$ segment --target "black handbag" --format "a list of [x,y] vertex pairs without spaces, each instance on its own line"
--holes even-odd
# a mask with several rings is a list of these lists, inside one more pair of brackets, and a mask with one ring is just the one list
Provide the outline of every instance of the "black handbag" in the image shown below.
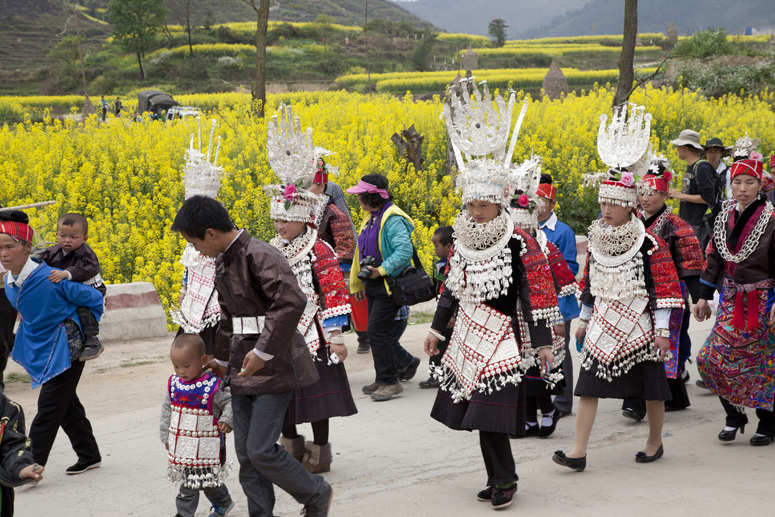
[[413,245],[413,266],[409,266],[398,277],[387,277],[387,283],[390,288],[394,302],[399,305],[405,305],[409,306],[435,299],[435,289],[429,276],[423,269],[418,255],[416,249]]

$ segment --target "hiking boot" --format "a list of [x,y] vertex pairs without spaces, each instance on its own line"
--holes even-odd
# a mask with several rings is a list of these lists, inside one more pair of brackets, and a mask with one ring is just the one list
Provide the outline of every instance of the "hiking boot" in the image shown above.
[[373,394],[380,386],[376,381],[373,383],[362,387],[362,392],[365,394]]
[[408,381],[412,379],[415,375],[421,362],[420,358],[414,357],[410,364],[403,373],[399,375],[399,380],[404,381]]
[[372,400],[379,401],[385,401],[390,399],[394,396],[402,392],[403,388],[398,380],[395,384],[389,385],[380,385],[371,395]]
[[363,342],[359,342],[358,347],[356,352],[359,354],[364,354],[369,352],[370,350],[370,343],[369,341],[365,341]]
[[207,517],[226,517],[235,506],[233,499],[227,506],[220,507],[212,504],[209,516]]
[[96,358],[104,351],[104,347],[96,336],[90,335],[86,337],[84,344],[84,348],[79,356],[79,361],[86,361],[91,360]]

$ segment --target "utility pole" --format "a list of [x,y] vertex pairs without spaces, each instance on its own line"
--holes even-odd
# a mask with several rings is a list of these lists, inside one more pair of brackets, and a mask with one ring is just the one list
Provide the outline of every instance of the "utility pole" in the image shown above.
[[87,115],[94,113],[94,108],[90,101],[87,90],[87,82],[85,73],[85,69],[82,51],[78,20],[78,14],[75,2],[73,2],[73,7],[77,40],[78,50],[79,55],[85,100],[84,105],[84,120]]

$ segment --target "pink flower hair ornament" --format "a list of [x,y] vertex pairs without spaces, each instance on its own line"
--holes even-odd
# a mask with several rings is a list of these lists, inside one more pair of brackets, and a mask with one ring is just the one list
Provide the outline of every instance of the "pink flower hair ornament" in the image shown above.
[[620,182],[623,185],[627,187],[631,187],[634,183],[634,176],[632,172],[626,171],[621,173]]
[[518,197],[517,202],[519,206],[524,208],[528,207],[528,206],[530,202],[529,198],[526,194],[522,194]]
[[295,184],[291,183],[285,185],[282,195],[285,200],[290,202],[294,201],[298,193],[297,189]]

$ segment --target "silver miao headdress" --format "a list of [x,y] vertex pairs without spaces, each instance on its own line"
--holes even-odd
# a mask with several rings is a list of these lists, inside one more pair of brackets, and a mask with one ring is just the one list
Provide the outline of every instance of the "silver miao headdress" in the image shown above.
[[750,158],[751,153],[756,150],[761,140],[750,138],[746,130],[745,136],[741,137],[736,140],[733,153],[733,158],[736,160]]
[[537,194],[541,176],[541,156],[533,155],[519,165],[512,166],[514,193],[511,211],[512,218],[517,227],[530,232],[537,230],[539,226],[537,216],[537,210],[544,202]]
[[220,146],[220,135],[218,139],[214,157],[212,163],[210,159],[213,146],[213,139],[217,123],[214,118],[211,122],[211,130],[206,156],[201,150],[201,125],[199,117],[197,117],[199,126],[198,147],[194,147],[194,137],[192,133],[189,147],[186,152],[184,171],[185,198],[188,199],[195,195],[202,195],[212,198],[216,198],[221,185],[221,180],[224,170],[217,163]]
[[645,107],[631,104],[631,109],[628,118],[626,106],[615,108],[611,123],[606,127],[608,116],[601,113],[597,144],[598,153],[601,159],[610,169],[605,173],[585,176],[586,185],[600,183],[598,202],[608,203],[631,207],[637,206],[636,172],[626,170],[629,168],[634,170],[639,161],[643,159],[649,145],[651,113],[645,113]]
[[308,189],[314,179],[317,152],[313,142],[311,126],[302,132],[299,118],[293,116],[292,107],[282,105],[278,114],[274,115],[269,123],[267,131],[267,149],[269,162],[274,172],[281,180],[281,184],[265,186],[265,190],[270,199],[270,218],[308,223],[316,222],[318,208],[325,205],[323,197],[312,193]]
[[[521,124],[528,105],[526,100],[515,127],[510,144],[508,138],[510,133],[515,94],[510,92],[508,104],[500,94],[495,100],[496,110],[487,85],[483,80],[483,95],[474,83],[473,78],[461,80],[456,86],[450,88],[450,101],[443,106],[443,114],[460,173],[457,182],[462,191],[462,202],[466,203],[475,200],[483,200],[508,206],[514,178],[510,170],[511,160]],[[468,94],[469,86],[473,89],[474,98],[470,99]]]

